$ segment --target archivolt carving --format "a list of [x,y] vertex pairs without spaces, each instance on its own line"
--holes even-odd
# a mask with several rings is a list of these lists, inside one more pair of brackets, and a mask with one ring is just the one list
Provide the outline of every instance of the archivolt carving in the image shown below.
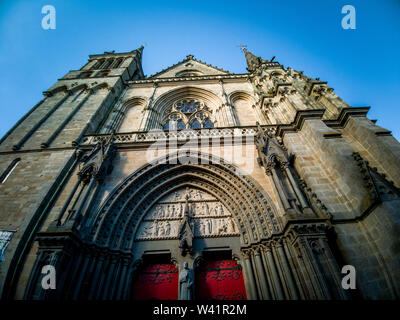
[[219,163],[211,163],[216,160],[211,155],[200,153],[189,163],[203,163],[207,162],[213,164],[172,164],[180,162],[171,155],[164,164],[149,164],[136,171],[116,188],[98,211],[89,227],[90,232],[87,240],[95,242],[100,245],[118,249],[132,250],[138,229],[148,210],[165,196],[180,189],[189,187],[212,194],[232,214],[240,236],[242,245],[246,246],[259,241],[281,231],[281,225],[271,200],[258,184],[251,177],[238,175],[236,168],[230,164],[225,163],[222,159],[218,159]]
[[188,207],[188,217],[190,220],[190,227],[195,237],[210,237],[233,236],[239,235],[237,226],[229,211],[223,204],[210,194],[200,190],[188,187],[179,189],[177,191],[171,192],[155,205],[151,208],[142,221],[135,238],[136,241],[145,240],[178,239],[178,234],[181,224],[185,218],[186,199]]

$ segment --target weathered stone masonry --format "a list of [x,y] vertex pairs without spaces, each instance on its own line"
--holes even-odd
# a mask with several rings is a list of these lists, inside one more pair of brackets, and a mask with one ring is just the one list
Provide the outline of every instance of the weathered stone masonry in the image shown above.
[[[88,63],[79,70],[72,70],[44,93],[44,98],[0,140],[0,230],[12,238],[1,243],[7,246],[0,267],[0,291],[3,299],[98,300],[129,299],[136,296],[134,283],[148,261],[168,261],[180,270],[186,261],[195,274],[211,254],[229,257],[243,272],[245,291],[248,299],[398,299],[400,295],[400,145],[388,131],[366,117],[370,107],[351,107],[338,97],[325,81],[309,78],[304,73],[258,57],[245,49],[247,73],[233,74],[188,56],[178,63],[149,77],[144,77],[141,62],[143,47],[127,53],[108,52],[90,56]],[[49,263],[57,269],[57,290],[43,290],[41,286],[41,267]],[[347,264],[355,266],[357,273],[357,290],[343,290],[341,268]],[[155,143],[160,146],[157,154],[149,158],[149,150]],[[189,152],[183,146],[191,140]]]

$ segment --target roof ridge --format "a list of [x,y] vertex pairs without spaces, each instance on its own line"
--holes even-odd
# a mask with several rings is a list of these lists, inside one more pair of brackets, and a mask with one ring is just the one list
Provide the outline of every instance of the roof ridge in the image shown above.
[[188,61],[192,60],[207,66],[215,69],[219,71],[224,72],[231,74],[228,70],[225,70],[221,68],[217,67],[197,59],[195,59],[193,55],[190,54],[186,56],[186,58],[170,66],[148,77],[148,79],[152,78],[170,70],[179,65],[187,61]]

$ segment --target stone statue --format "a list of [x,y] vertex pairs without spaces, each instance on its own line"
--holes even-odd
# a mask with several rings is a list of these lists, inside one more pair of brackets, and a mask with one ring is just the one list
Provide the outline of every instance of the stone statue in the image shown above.
[[166,223],[166,229],[165,233],[168,237],[170,234],[171,230],[171,226],[168,220]]
[[192,300],[193,277],[192,272],[188,266],[188,262],[184,262],[182,271],[180,271],[179,278],[179,299],[182,300]]

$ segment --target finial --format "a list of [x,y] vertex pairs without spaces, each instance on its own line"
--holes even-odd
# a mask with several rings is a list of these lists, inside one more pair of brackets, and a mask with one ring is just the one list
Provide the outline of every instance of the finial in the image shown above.
[[190,54],[185,57],[187,58],[185,59],[190,60],[194,58],[194,55]]
[[239,46],[241,49],[242,50],[245,52],[247,47],[247,45],[239,45]]

